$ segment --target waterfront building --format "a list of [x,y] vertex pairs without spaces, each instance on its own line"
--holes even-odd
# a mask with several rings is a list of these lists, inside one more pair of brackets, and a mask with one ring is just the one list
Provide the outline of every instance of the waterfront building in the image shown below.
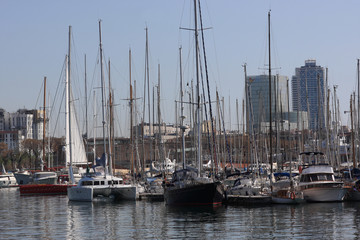
[[325,89],[326,85],[324,79],[324,68],[320,66],[316,65],[316,60],[306,60],[305,65],[295,69],[295,76],[292,77],[292,103],[293,111],[303,111],[308,112],[309,129],[316,130],[324,128],[325,124],[324,104],[325,96]]
[[[152,124],[150,128],[149,123],[144,123],[142,126],[142,124],[138,124],[138,125],[133,127],[133,130],[134,134],[135,134],[141,138],[143,133],[145,138],[154,137],[158,137],[159,131],[159,124]],[[172,124],[166,124],[164,123],[160,125],[160,128],[163,140],[167,140],[176,138],[177,137],[176,133],[177,134],[181,135],[181,130],[180,126],[176,126]],[[190,129],[188,126],[185,131],[185,135],[186,137],[189,133]]]
[[0,142],[7,144],[9,150],[14,150],[19,148],[20,142],[26,139],[35,139],[39,140],[43,139],[43,111],[39,110],[35,110],[19,109],[18,111],[11,113],[7,112],[3,109],[0,109]]

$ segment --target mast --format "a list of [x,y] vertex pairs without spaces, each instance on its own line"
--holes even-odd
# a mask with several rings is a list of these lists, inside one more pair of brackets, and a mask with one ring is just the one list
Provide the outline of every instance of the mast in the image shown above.
[[108,127],[109,131],[109,142],[108,146],[109,160],[109,171],[112,176],[113,173],[112,168],[113,146],[113,134],[114,130],[113,115],[113,99],[111,86],[110,63],[110,59],[108,62],[108,67],[109,77],[108,81],[109,91],[109,123]]
[[[48,120],[47,128],[48,138],[48,162],[47,166],[49,167],[54,166],[54,163],[51,164],[51,156],[52,156],[54,155],[50,154],[51,151],[50,150],[51,138],[49,132],[50,134],[50,120]],[[50,109],[50,94],[49,92],[48,101],[48,111],[51,112]],[[50,113],[49,115],[48,113],[49,116],[46,118],[50,119]]]
[[196,88],[197,106],[196,110],[197,126],[197,150],[198,170],[198,177],[200,177],[201,165],[201,136],[200,115],[200,88],[199,67],[199,52],[198,54],[199,47],[198,36],[197,15],[197,9],[196,0],[194,0],[194,10],[195,30],[195,45],[196,65],[196,78],[197,84]]
[[[134,138],[135,144],[135,162],[136,172],[137,174],[141,172],[140,171],[139,167],[141,167],[140,156],[139,157],[138,144],[138,125],[137,112],[137,106],[136,99],[137,101],[136,84],[136,80],[134,80],[134,107],[135,113],[134,118],[135,126],[135,140]],[[144,168],[143,166],[141,169],[142,171],[142,175],[140,176],[143,176]]]
[[88,154],[88,106],[87,89],[87,68],[86,55],[85,53],[84,59],[85,71],[84,75],[85,87],[85,124],[86,130],[85,128],[86,133],[85,133],[86,155]]
[[132,87],[131,68],[131,49],[129,49],[129,75],[130,99],[130,137],[131,156],[131,175],[134,176],[134,158],[133,139],[133,104]]
[[70,183],[74,183],[75,182],[73,174],[72,163],[73,159],[72,158],[72,153],[71,132],[71,31],[72,27],[70,26],[69,26],[68,47],[67,63],[66,84],[66,107],[67,119],[68,125],[66,134],[68,137],[67,142],[69,150],[70,165],[69,170],[70,179]]
[[[103,59],[102,41],[101,34],[101,20],[99,20],[99,38],[100,56],[101,75],[101,76],[102,104],[102,123],[103,141],[103,148],[105,159],[105,166],[107,166],[107,161],[106,142],[106,130],[105,111],[105,83],[104,78]],[[112,163],[108,164],[111,165],[111,164]],[[105,173],[106,175],[106,170]]]
[[[287,149],[288,149],[286,154],[287,160],[288,161],[290,162],[290,185],[291,189],[293,187],[292,174],[292,162],[291,149],[292,143],[291,145],[290,134],[290,103],[289,86],[289,79],[287,79],[287,103],[288,107],[287,111],[288,111],[287,115],[288,121],[288,132],[287,137],[288,141],[288,145]],[[289,151],[290,149],[290,153]]]
[[182,134],[182,157],[183,169],[187,168],[186,167],[185,158],[185,137],[184,135],[185,131],[184,120],[185,118],[184,113],[183,98],[184,94],[183,89],[182,68],[182,56],[181,52],[182,48],[180,46],[179,50],[180,64],[180,99],[181,117],[180,115],[181,121],[180,126]]
[[[158,64],[158,79],[157,96],[157,100],[158,98],[157,105],[158,123],[158,129],[159,153],[160,160],[159,162],[163,161],[163,165],[165,168],[166,164],[165,163],[164,148],[162,136],[161,126],[162,124],[161,118],[160,99],[160,64]],[[165,169],[164,170],[165,172]]]
[[93,105],[93,112],[94,110],[93,117],[93,147],[94,145],[93,150],[94,156],[93,160],[93,164],[95,167],[96,163],[96,133],[97,118],[96,111],[97,111],[96,108],[96,93],[94,90],[93,95],[94,95],[93,100],[94,100]]
[[236,146],[236,139],[234,136],[234,145],[235,149],[239,149],[237,151],[236,157],[237,155],[237,163],[240,163],[240,160],[241,158],[239,154],[241,144],[240,137],[240,129],[239,116],[239,112],[238,99],[236,99],[236,110],[237,126],[237,132],[238,142],[238,146]]
[[153,151],[153,142],[152,138],[153,132],[153,128],[151,122],[151,104],[150,99],[151,101],[150,92],[150,85],[149,66],[149,60],[148,53],[149,49],[148,44],[148,29],[146,26],[146,54],[145,59],[146,73],[146,77],[145,82],[147,82],[148,103],[148,111],[149,129],[149,136],[150,146],[149,157],[150,163],[152,162],[153,158],[152,159]]
[[270,33],[271,35],[270,28],[270,10],[268,13],[268,38],[269,64],[269,70],[268,68],[269,74],[269,120],[270,124],[269,137],[270,139],[269,144],[270,152],[269,161],[271,169],[270,168],[272,174],[273,172],[273,161],[272,156],[273,158],[272,139],[272,99],[271,94],[272,96],[271,85],[271,40]]
[[[350,101],[350,105],[351,121],[351,133],[352,149],[352,156],[353,164],[353,168],[356,168],[355,151],[354,131],[353,110],[353,95],[351,95]],[[354,93],[354,101],[355,99],[355,91]]]
[[[246,124],[247,122],[246,126],[248,135],[247,142],[248,149],[247,150],[247,156],[246,160],[248,165],[250,161],[250,155],[251,157],[250,150],[251,152],[250,145],[250,131],[252,135],[252,131],[249,130],[253,128],[252,123],[253,125],[252,119],[250,116],[250,109],[249,86],[247,76],[247,71],[246,67],[247,66],[246,62],[243,66],[244,70],[245,84],[245,102],[246,102],[245,106]],[[244,107],[243,110],[244,112]],[[243,133],[244,135],[244,132]]]
[[320,76],[321,75],[317,74],[317,89],[318,99],[317,97],[318,105],[317,121],[318,127],[318,138],[317,136],[318,144],[318,151],[321,151],[321,139],[322,141],[321,134],[321,124],[322,126],[321,119],[321,102],[320,97],[321,93],[320,88]]
[[[359,140],[360,136],[360,71],[360,59],[357,59],[357,74],[358,90],[357,107],[357,137]],[[360,153],[359,151],[358,154],[358,158],[360,157]],[[360,151],[360,147],[359,150]]]
[[46,77],[44,77],[44,97],[43,114],[43,157],[41,163],[41,171],[43,171],[45,159],[45,140],[46,124]]

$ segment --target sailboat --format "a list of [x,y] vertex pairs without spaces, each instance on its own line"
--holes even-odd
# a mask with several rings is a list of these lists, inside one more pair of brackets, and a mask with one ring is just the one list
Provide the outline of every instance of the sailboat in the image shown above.
[[[195,24],[195,40],[196,62],[197,96],[198,101],[197,104],[197,147],[198,145],[197,159],[198,169],[193,168],[186,166],[185,161],[184,135],[185,127],[181,127],[182,131],[182,148],[183,168],[174,172],[171,181],[166,183],[164,187],[164,198],[167,205],[189,206],[190,205],[221,205],[224,198],[224,191],[223,184],[213,177],[211,178],[202,175],[201,170],[202,163],[201,162],[201,148],[200,139],[201,135],[200,118],[200,97],[199,90],[200,86],[199,75],[199,47],[198,38],[197,15],[197,0],[194,0]],[[183,116],[181,116],[182,120]]]
[[[44,98],[43,121],[43,156],[41,160],[41,171],[35,172],[31,177],[32,181],[27,184],[23,184],[19,185],[20,194],[23,195],[63,195],[67,193],[67,184],[58,184],[58,176],[56,172],[52,171],[44,171],[45,151],[45,140],[46,118],[46,77],[44,77]],[[30,179],[30,174],[27,172],[17,174],[17,178],[24,183]]]
[[[122,177],[115,177],[112,175],[111,164],[111,155],[108,164],[107,162],[106,143],[105,108],[104,104],[105,86],[103,70],[102,50],[101,31],[101,21],[99,21],[100,52],[101,70],[101,79],[102,101],[103,134],[104,152],[99,162],[100,163],[93,167],[93,171],[88,170],[79,181],[76,186],[69,187],[67,190],[68,197],[70,201],[92,201],[96,199],[119,200],[136,200],[137,195],[136,190],[136,186],[124,184]],[[71,97],[70,78],[70,62],[68,58],[67,85],[67,91],[69,92],[68,96]],[[70,156],[71,156],[73,142],[72,137],[72,132],[69,132],[69,146]],[[72,157],[70,157],[70,166],[71,181],[74,182],[72,168],[73,162]],[[72,122],[71,114],[68,114],[70,118],[68,120],[70,126]],[[70,55],[70,40],[69,42],[69,57]],[[71,27],[69,29],[69,40],[70,36]],[[74,148],[77,152],[80,149]],[[66,101],[70,104],[71,100]],[[110,171],[108,168],[109,165]]]

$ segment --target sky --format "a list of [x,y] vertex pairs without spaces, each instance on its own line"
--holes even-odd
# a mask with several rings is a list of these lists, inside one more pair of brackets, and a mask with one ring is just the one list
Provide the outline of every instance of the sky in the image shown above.
[[[151,86],[157,85],[158,77],[158,64],[160,65],[161,93],[161,108],[163,121],[175,124],[175,100],[179,98],[179,47],[182,46],[184,82],[189,84],[194,78],[193,32],[179,28],[193,28],[193,19],[192,0],[110,0],[106,1],[84,0],[71,1],[25,0],[0,0],[0,27],[1,31],[0,44],[0,107],[9,112],[15,112],[18,108],[39,109],[43,103],[41,92],[44,76],[47,76],[47,89],[50,103],[56,103],[57,89],[63,88],[64,60],[68,50],[68,27],[72,25],[72,62],[74,90],[79,99],[79,106],[83,106],[84,92],[84,54],[87,60],[86,68],[88,87],[88,95],[96,95],[97,105],[100,101],[99,56],[99,18],[101,22],[103,51],[106,65],[110,59],[111,84],[114,91],[117,116],[119,123],[119,136],[128,133],[129,113],[128,103],[125,99],[129,98],[129,48],[132,54],[132,79],[136,81],[138,112],[142,111],[145,52],[145,28],[148,27],[150,75]],[[272,62],[273,72],[290,77],[295,74],[295,68],[302,66],[307,59],[315,59],[318,65],[328,68],[329,86],[338,85],[337,93],[340,100],[340,113],[349,110],[350,94],[357,89],[356,63],[360,55],[360,32],[357,25],[360,21],[360,1],[310,0],[279,1],[261,0],[208,0],[201,3],[204,28],[210,28],[204,33],[212,99],[215,99],[215,89],[225,100],[225,112],[227,125],[236,128],[236,117],[235,102],[237,98],[241,104],[244,94],[244,71],[242,66],[246,63],[248,75],[257,75],[265,72],[267,61],[267,20],[268,12],[271,8]],[[52,110],[53,119],[63,119],[57,116],[64,110]],[[343,114],[342,124],[349,124],[349,114]],[[84,116],[84,107],[81,107],[79,115]]]

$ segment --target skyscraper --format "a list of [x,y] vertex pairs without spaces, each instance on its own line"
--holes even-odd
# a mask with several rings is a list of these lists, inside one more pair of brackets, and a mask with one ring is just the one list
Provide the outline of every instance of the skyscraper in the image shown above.
[[[270,107],[269,100],[270,102],[269,93],[269,75],[256,75],[247,77],[248,89],[249,108],[251,116],[249,119],[249,123],[257,130],[261,125],[261,123],[270,122],[269,105]],[[287,85],[288,77],[284,76],[277,75],[275,76],[271,76],[271,103],[272,121],[280,120],[281,114],[288,111],[287,90]]]
[[292,77],[292,103],[293,111],[304,111],[308,112],[309,120],[309,128],[312,130],[317,130],[325,127],[325,122],[324,106],[325,100],[325,91],[324,72],[324,68],[316,65],[316,60],[306,60],[305,65],[295,69],[295,76]]

